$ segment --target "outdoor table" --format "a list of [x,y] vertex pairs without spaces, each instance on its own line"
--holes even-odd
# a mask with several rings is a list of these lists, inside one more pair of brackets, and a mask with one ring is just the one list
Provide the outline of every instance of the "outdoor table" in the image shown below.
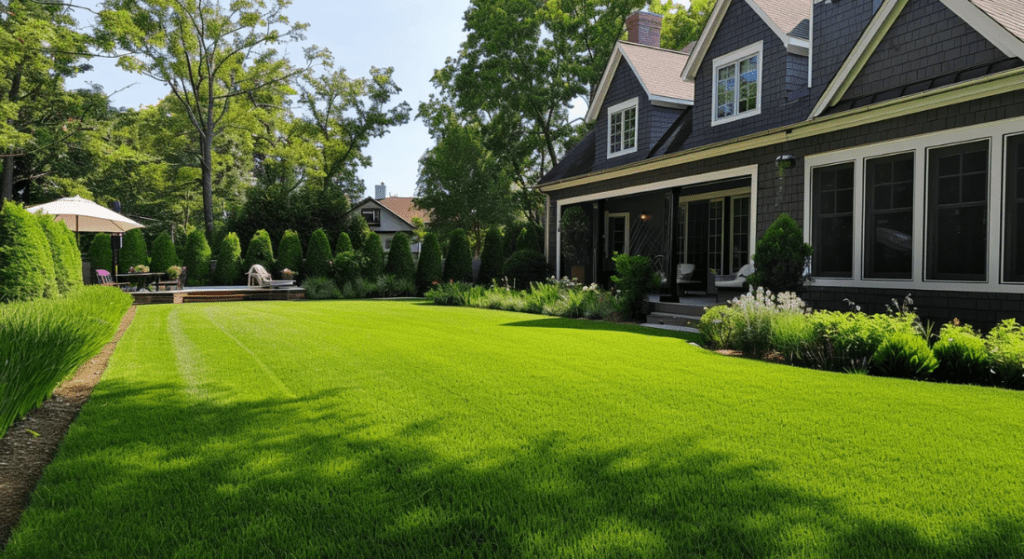
[[[158,281],[161,275],[162,276],[166,274],[163,272],[137,272],[133,273],[120,273],[116,274],[119,279],[123,278],[127,278],[127,281],[135,285],[140,290],[148,283],[152,283]],[[152,278],[152,282],[147,282],[147,278]]]

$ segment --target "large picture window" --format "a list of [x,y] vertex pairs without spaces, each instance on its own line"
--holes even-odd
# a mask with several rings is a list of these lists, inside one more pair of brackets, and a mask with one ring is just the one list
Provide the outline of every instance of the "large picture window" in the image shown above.
[[1024,228],[1019,223],[1024,216],[1024,134],[1011,137],[1007,140],[1006,163],[1005,226],[1004,265],[1005,269],[1004,276],[1005,281],[1014,282],[1024,282]]
[[927,279],[954,280],[982,280],[986,279],[989,144],[987,140],[928,151],[928,169],[927,202],[928,208]]
[[735,273],[743,266],[749,262],[750,205],[750,197],[733,198],[732,225],[732,255],[733,257],[731,273]]
[[865,278],[886,278],[911,279],[912,268],[913,223],[914,157],[913,153],[868,160],[865,169],[866,204],[865,209]]
[[637,132],[638,128],[637,109],[637,98],[608,108],[608,158],[636,152],[637,148]]
[[760,82],[761,42],[719,58],[714,61],[714,105],[713,125],[760,113]]
[[814,169],[812,177],[813,207],[813,259],[814,275],[824,277],[852,277],[853,255],[853,203],[854,171],[853,162]]

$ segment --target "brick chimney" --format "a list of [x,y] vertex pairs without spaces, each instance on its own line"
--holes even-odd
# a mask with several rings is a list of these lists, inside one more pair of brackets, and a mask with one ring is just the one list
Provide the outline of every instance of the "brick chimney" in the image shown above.
[[628,33],[628,41],[631,42],[654,47],[660,47],[660,37],[662,21],[662,15],[651,13],[647,11],[637,11],[626,17],[626,25]]
[[381,184],[375,186],[375,199],[380,200],[384,199],[387,195],[387,191],[385,183],[382,182]]

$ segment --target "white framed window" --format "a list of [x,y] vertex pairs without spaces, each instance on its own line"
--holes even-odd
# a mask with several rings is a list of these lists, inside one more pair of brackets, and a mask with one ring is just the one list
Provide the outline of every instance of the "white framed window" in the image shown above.
[[762,81],[760,77],[763,56],[763,41],[714,59],[713,64],[713,101],[712,126],[760,114],[762,105],[761,100]]
[[362,209],[361,212],[362,217],[367,221],[368,225],[380,225],[380,210],[367,208],[368,209]]
[[605,213],[606,258],[610,258],[617,253],[622,254],[629,254],[629,213]]
[[637,152],[638,118],[638,98],[631,99],[608,108],[608,130],[607,157],[610,158]]

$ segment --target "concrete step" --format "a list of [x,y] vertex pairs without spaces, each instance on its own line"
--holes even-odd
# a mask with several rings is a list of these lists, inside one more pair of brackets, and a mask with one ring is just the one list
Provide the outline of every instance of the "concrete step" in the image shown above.
[[678,314],[655,311],[647,315],[647,322],[653,324],[657,324],[679,326],[695,328],[699,324],[701,316],[697,315]]
[[642,326],[657,329],[667,330],[690,333],[695,334],[699,334],[699,329],[692,327],[671,325],[652,323],[645,323],[640,325]]
[[655,302],[651,304],[651,310],[655,312],[693,316],[701,317],[704,313],[705,305],[698,305],[682,303]]

